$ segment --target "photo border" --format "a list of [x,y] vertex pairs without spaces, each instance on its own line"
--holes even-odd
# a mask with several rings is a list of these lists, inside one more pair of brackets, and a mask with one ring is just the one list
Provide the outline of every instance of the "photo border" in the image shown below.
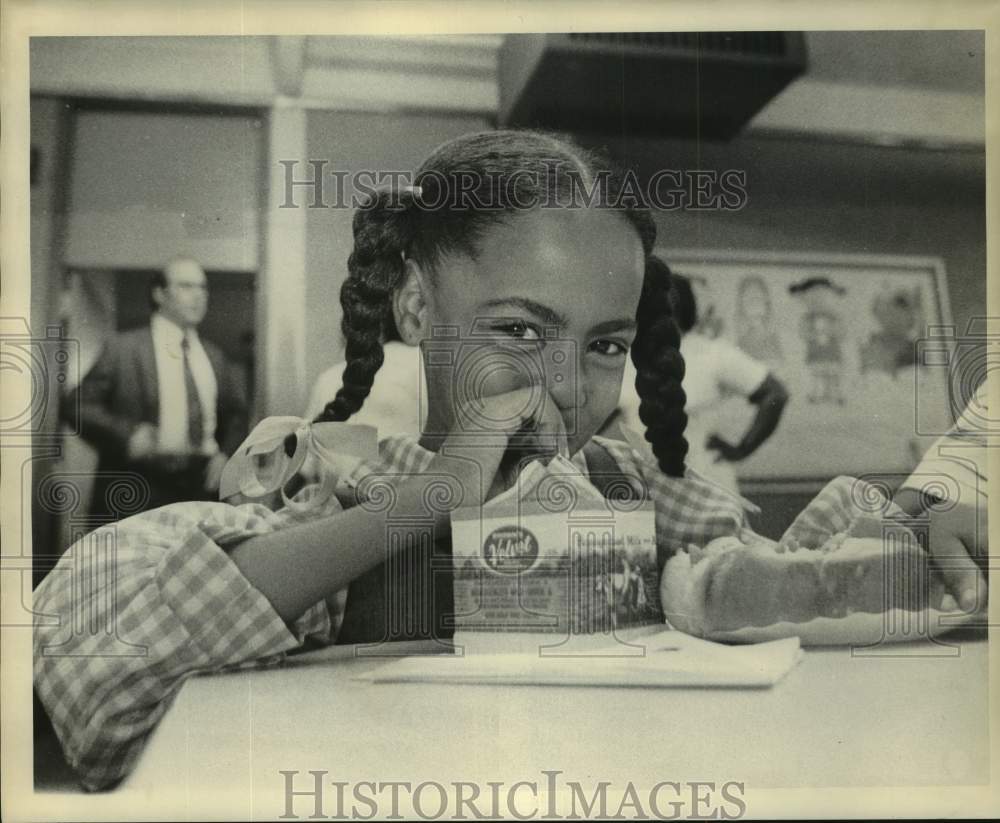
[[[846,2],[821,6],[808,2],[650,4],[620,0],[609,13],[604,2],[554,2],[464,3],[458,15],[454,2],[306,3],[217,2],[209,8],[178,2],[135,3],[7,0],[0,9],[0,66],[3,83],[0,110],[4,126],[0,173],[2,177],[0,261],[3,277],[0,316],[27,317],[30,297],[29,219],[28,37],[49,35],[226,34],[287,34],[529,32],[551,30],[667,30],[752,29],[821,30],[852,29],[986,29],[987,157],[995,155],[998,143],[997,89],[1000,85],[1000,8],[998,2],[905,0],[878,3]],[[2,629],[2,802],[4,819],[125,819],[166,815],[160,810],[134,806],[111,795],[35,794],[32,788],[31,735],[31,632],[14,627]],[[990,786],[766,790],[748,788],[745,799],[752,817],[879,816],[987,816],[998,811],[1000,712],[991,712],[991,782]],[[0,537],[5,547],[18,546],[25,531],[19,450],[4,443],[0,481]],[[1000,187],[996,173],[987,183],[988,246],[987,253],[988,315],[1000,316],[996,278]],[[25,405],[29,386],[4,374],[0,394],[0,417]],[[4,572],[2,578],[2,617],[6,619],[27,595],[20,574]],[[188,799],[186,808],[197,818],[225,817],[233,811],[211,797]],[[990,672],[994,695],[1000,666],[993,637],[990,642]],[[993,500],[990,519],[995,545],[1000,545],[1000,516]],[[992,380],[989,401],[1000,409],[1000,381]],[[1000,622],[1000,602],[990,605],[990,623]],[[1000,459],[993,449],[990,475],[997,475]],[[253,798],[256,808],[263,808],[262,798]],[[997,334],[995,322],[987,333]]]

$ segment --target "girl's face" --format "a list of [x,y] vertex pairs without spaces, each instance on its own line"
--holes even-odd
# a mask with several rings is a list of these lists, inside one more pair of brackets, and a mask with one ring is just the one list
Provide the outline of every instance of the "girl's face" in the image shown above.
[[443,260],[427,296],[427,321],[423,352],[428,389],[428,432],[452,430],[456,425],[453,411],[457,404],[531,385],[545,386],[566,424],[570,454],[582,447],[617,407],[627,353],[635,337],[635,318],[643,280],[644,254],[636,229],[619,213],[585,209],[551,209],[522,213],[489,230],[482,238],[477,261],[459,255]]

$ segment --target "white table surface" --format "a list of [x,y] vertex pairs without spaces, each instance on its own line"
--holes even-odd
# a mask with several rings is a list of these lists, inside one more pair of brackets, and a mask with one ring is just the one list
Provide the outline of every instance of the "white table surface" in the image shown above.
[[136,770],[117,791],[140,796],[151,808],[172,802],[197,806],[196,798],[228,796],[233,816],[277,817],[284,809],[274,805],[284,783],[279,770],[299,770],[305,787],[309,770],[326,770],[329,780],[435,780],[439,782],[543,780],[542,770],[562,770],[568,779],[651,786],[661,780],[739,780],[758,788],[970,785],[989,782],[988,657],[985,637],[967,633],[936,651],[946,656],[926,656],[927,646],[893,646],[891,657],[856,656],[848,647],[806,649],[803,661],[783,680],[770,689],[648,689],[472,685],[372,684],[355,678],[387,660],[357,658],[350,646],[300,656],[280,668],[190,679],[152,737]]

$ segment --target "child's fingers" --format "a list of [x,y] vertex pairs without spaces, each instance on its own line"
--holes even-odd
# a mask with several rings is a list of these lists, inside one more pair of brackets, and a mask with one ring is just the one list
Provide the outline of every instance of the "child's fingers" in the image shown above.
[[509,451],[524,458],[532,455],[542,458],[551,457],[560,452],[560,448],[566,441],[566,428],[558,408],[546,392],[538,402],[531,406],[523,405],[518,415],[520,423],[516,430],[510,433],[509,442]]
[[463,428],[485,434],[500,434],[509,436],[528,424],[533,422],[537,425],[550,419],[549,405],[551,401],[546,390],[540,386],[529,386],[494,395],[479,398],[465,405],[462,411],[465,424]]
[[[546,459],[558,453],[561,444],[559,438],[565,438],[565,427],[555,403],[543,387],[530,386],[478,399],[473,403],[460,408],[461,424],[450,436],[445,451],[452,457],[460,457],[477,464],[487,497],[502,491],[514,482],[524,464],[534,458]],[[478,499],[478,494],[470,485],[469,500]],[[478,482],[473,485],[480,489]]]
[[537,419],[539,433],[564,440],[567,436],[567,431],[562,413],[550,394],[546,391],[542,400]]
[[961,540],[949,533],[932,529],[929,538],[931,553],[949,591],[955,598],[962,610],[969,613],[985,608],[985,581],[976,563],[970,556]]

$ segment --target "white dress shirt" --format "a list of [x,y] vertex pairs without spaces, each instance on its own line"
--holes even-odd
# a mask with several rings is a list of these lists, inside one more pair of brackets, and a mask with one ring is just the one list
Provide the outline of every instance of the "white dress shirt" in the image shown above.
[[[151,319],[151,328],[158,379],[159,409],[158,432],[158,450],[163,453],[186,454],[192,451],[189,441],[187,399],[182,343],[186,331],[159,313],[154,313]],[[210,361],[194,329],[187,330],[189,346],[189,360],[202,411],[204,441],[195,451],[210,456],[220,450],[215,439],[216,421],[217,381]]]

